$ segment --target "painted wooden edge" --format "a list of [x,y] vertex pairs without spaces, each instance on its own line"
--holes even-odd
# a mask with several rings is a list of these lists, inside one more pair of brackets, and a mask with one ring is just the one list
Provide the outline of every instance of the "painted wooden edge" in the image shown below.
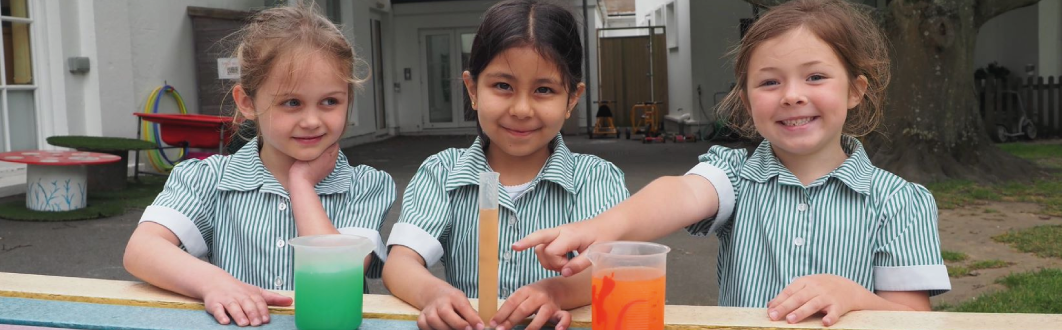
[[[203,306],[201,302],[140,282],[121,281],[9,273],[0,273],[0,296],[49,300],[56,300],[104,304],[202,310]],[[849,313],[829,329],[866,330],[896,330],[900,329],[927,330],[949,329],[964,330],[996,329],[1000,330],[1019,329],[1062,329],[1062,314],[1043,314],[916,312],[876,311],[858,311]],[[796,324],[768,321],[765,309],[709,306],[690,306],[668,305],[665,312],[666,329],[689,330],[700,329],[824,329],[819,318],[812,318]],[[364,319],[416,320],[420,311],[393,296],[366,294],[364,298]],[[590,328],[591,312],[590,307],[583,307],[571,311],[573,322],[571,327]],[[271,314],[294,315],[293,307],[271,307]],[[273,291],[283,295],[293,297],[293,291]],[[478,300],[470,299],[471,306],[478,306]]]

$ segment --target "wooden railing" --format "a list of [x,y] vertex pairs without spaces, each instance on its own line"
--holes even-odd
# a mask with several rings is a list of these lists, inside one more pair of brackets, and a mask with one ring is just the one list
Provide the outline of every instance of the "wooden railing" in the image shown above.
[[1023,113],[1036,128],[1038,137],[1057,137],[1062,136],[1062,77],[1030,77],[1026,79],[979,79],[974,82],[980,104],[980,110],[989,134],[995,137],[1000,126],[1011,132],[1016,132],[1019,128],[1020,118]]

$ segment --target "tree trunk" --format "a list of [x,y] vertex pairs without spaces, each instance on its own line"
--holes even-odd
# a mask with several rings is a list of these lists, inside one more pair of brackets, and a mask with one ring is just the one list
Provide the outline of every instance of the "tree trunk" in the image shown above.
[[1043,173],[1034,164],[1001,151],[990,142],[978,109],[973,76],[973,55],[980,22],[978,8],[986,5],[983,0],[948,0],[944,1],[891,1],[885,13],[884,30],[889,40],[893,67],[893,79],[887,92],[885,119],[879,134],[868,136],[866,146],[874,164],[912,181],[922,183],[953,179],[966,179],[984,182],[993,182],[1029,178],[1031,174]]

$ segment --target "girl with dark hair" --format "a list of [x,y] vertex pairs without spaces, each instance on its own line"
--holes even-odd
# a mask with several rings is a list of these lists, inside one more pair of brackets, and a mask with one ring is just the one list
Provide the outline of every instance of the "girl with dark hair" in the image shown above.
[[[384,282],[394,295],[422,310],[417,325],[423,329],[481,329],[487,325],[507,330],[534,313],[529,329],[538,329],[551,320],[561,329],[569,325],[571,316],[565,310],[590,304],[590,272],[567,278],[540,267],[534,251],[516,252],[508,248],[522,236],[535,231],[591,218],[628,197],[622,172],[611,163],[594,156],[570,152],[559,133],[585,89],[581,65],[583,50],[574,16],[562,6],[537,0],[511,0],[500,2],[488,10],[474,40],[464,81],[468,91],[468,107],[477,114],[480,135],[468,149],[449,149],[427,158],[414,176],[404,194],[401,215],[388,240],[389,259],[384,268]],[[492,171],[499,173],[503,192],[499,199],[498,253],[499,297],[479,297],[478,174]],[[481,320],[466,298],[507,299],[492,320]],[[442,260],[447,280],[436,279],[427,268]]]

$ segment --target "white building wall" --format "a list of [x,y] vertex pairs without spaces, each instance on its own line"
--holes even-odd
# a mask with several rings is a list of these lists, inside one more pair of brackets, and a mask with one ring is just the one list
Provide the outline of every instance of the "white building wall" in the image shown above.
[[647,19],[654,20],[654,11],[664,5],[664,4],[672,2],[677,0],[635,0],[635,19],[638,26],[645,26]]
[[621,16],[619,17],[609,17],[605,19],[605,27],[614,28],[628,27],[632,27],[636,26],[635,16]]
[[[396,93],[395,104],[397,110],[399,134],[418,133],[423,131],[423,117],[427,111],[423,105],[427,92],[422,87],[422,66],[419,34],[421,30],[441,28],[462,28],[475,29],[481,21],[482,15],[495,1],[457,1],[455,2],[399,4],[393,5],[394,34],[396,42],[395,55],[392,59],[395,77],[403,77],[398,83],[400,91]],[[411,75],[409,80],[404,80],[403,71],[410,69]]]
[[[427,29],[465,28],[475,31],[481,22],[483,13],[497,1],[493,0],[470,0],[464,1],[399,4],[393,5],[393,32],[395,42],[394,55],[390,58],[396,82],[400,91],[395,94],[393,103],[397,112],[397,133],[403,134],[467,133],[475,131],[469,128],[455,129],[424,129],[423,120],[426,110],[423,105],[427,92],[422,85],[422,65],[420,43],[420,32]],[[590,41],[584,51],[588,51],[591,59],[591,70],[584,70],[584,76],[591,82],[587,90],[592,91],[591,98],[597,100],[597,52],[596,37],[597,15],[592,14],[596,10],[595,1],[588,1],[588,11],[590,18]],[[574,111],[578,116],[578,124],[584,128],[587,120],[584,96]],[[569,7],[577,20],[582,21],[582,0],[572,0]],[[405,69],[411,70],[411,80],[405,80],[402,76]]]
[[1041,0],[1039,4],[1039,63],[1038,70],[1040,76],[1051,76],[1062,78],[1062,0]]
[[[1025,68],[1027,64],[1039,65],[1039,22],[1038,5],[1034,5],[1007,12],[990,20],[981,27],[976,41],[974,61],[975,68],[982,68],[993,61],[1009,69],[1013,77],[1026,77]],[[1058,21],[1058,15],[1053,19]]]
[[[735,81],[732,59],[728,54],[731,49],[740,43],[740,19],[753,17],[752,6],[741,0],[718,0],[714,1],[695,1],[690,14],[697,18],[691,26],[692,63],[691,102],[690,114],[701,124],[716,120],[714,99],[722,99],[722,95],[715,97],[715,93],[726,93]],[[698,86],[701,92],[697,94]]]
[[[692,52],[690,32],[691,20],[691,0],[637,0],[635,4],[637,21],[639,26],[673,26],[678,28],[664,31],[669,35],[666,39],[674,39],[674,47],[666,47],[668,84],[668,97],[666,105],[668,109],[668,117],[675,119],[681,118],[692,109],[692,89],[689,83],[692,79],[691,64]],[[674,16],[669,19],[677,19],[677,22],[668,22],[667,5],[674,5]],[[677,38],[672,35],[677,34]]]
[[677,48],[668,48],[668,58],[669,118],[688,122],[692,124],[702,124],[715,119],[713,94],[728,91],[730,84],[734,82],[733,71],[727,52],[740,41],[740,18],[752,18],[752,8],[748,3],[738,0],[699,1],[695,0],[637,0],[636,5],[636,17],[640,25],[667,25],[667,4],[674,4],[677,19],[677,31],[667,31],[669,33],[677,32]]
[[[586,62],[584,59],[584,80],[588,82],[586,87],[592,102],[600,100],[600,93],[598,89],[600,85],[598,66],[598,55],[597,32],[595,28],[605,24],[604,17],[592,14],[597,11],[596,1],[587,0],[589,17],[587,38],[584,42],[585,47],[583,51],[589,53],[590,61],[590,68],[585,68]],[[596,106],[592,104],[586,105],[586,97],[582,97],[579,104],[573,111],[578,114],[578,126],[583,128],[580,133],[585,133],[587,125],[587,118],[591,121],[590,126],[592,126],[596,115]],[[582,13],[581,0],[572,0],[572,6],[575,10],[574,14],[576,19],[582,23],[583,18]],[[589,106],[591,113],[587,114],[587,106]],[[580,32],[580,39],[584,35]],[[575,118],[576,114],[571,115]]]
[[[263,7],[263,0],[151,0],[95,1],[82,0],[68,3],[62,7],[63,57],[81,56],[89,57],[91,69],[85,74],[65,73],[65,90],[70,134],[77,134],[125,137],[136,137],[136,119],[131,113],[141,111],[151,91],[166,82],[175,87],[182,96],[190,113],[198,113],[198,99],[195,72],[193,36],[190,18],[186,15],[186,7],[193,6],[241,10]],[[163,102],[165,112],[176,112],[176,105],[172,102]]]
[[[340,28],[349,41],[353,44],[357,57],[363,61],[356,64],[357,74],[361,77],[371,76],[372,46],[370,19],[374,11],[378,12],[383,19],[381,22],[383,33],[381,40],[384,44],[385,50],[383,58],[385,64],[392,61],[387,52],[389,41],[390,28],[386,25],[389,20],[385,18],[390,15],[390,1],[366,0],[340,1],[341,24]],[[345,137],[353,137],[373,134],[377,132],[376,124],[374,96],[372,82],[367,80],[360,90],[355,91],[354,108],[348,122],[349,127],[345,133]],[[390,92],[389,84],[385,80],[385,101]],[[386,78],[394,77],[393,73],[382,74]],[[394,125],[392,121],[388,119],[388,126]]]
[[[106,118],[100,123],[100,127],[85,127],[93,135],[124,137],[135,137],[136,121],[132,113],[138,109],[138,101],[147,97],[137,97],[140,93],[133,87],[141,85],[134,82],[135,75],[133,61],[133,37],[141,33],[151,35],[159,31],[133,31],[132,16],[138,16],[128,1],[93,1],[96,55],[89,60],[97,64],[93,66],[98,76],[98,100],[101,118]],[[189,98],[194,99],[195,94],[190,90],[192,86],[175,86]],[[137,49],[140,57],[151,50]],[[94,42],[83,38],[82,42]],[[195,70],[184,69],[190,73]],[[156,5],[163,5],[160,0]]]
[[[87,56],[89,47],[81,43],[82,34],[94,32],[90,24],[85,24],[82,15],[91,17],[91,3],[84,1],[70,1],[59,7],[59,20],[61,34],[55,37],[60,39],[61,49],[50,49],[54,52],[59,52],[61,57],[64,61],[70,57]],[[71,74],[65,67],[59,70],[63,73],[66,115],[68,124],[68,134],[75,135],[86,135],[87,108],[85,95],[90,74],[95,77],[94,69],[85,74]],[[98,64],[90,58],[90,66],[94,67]],[[94,126],[99,127],[97,118]],[[93,54],[95,47],[91,47]],[[97,105],[96,113],[98,113],[98,101]]]

